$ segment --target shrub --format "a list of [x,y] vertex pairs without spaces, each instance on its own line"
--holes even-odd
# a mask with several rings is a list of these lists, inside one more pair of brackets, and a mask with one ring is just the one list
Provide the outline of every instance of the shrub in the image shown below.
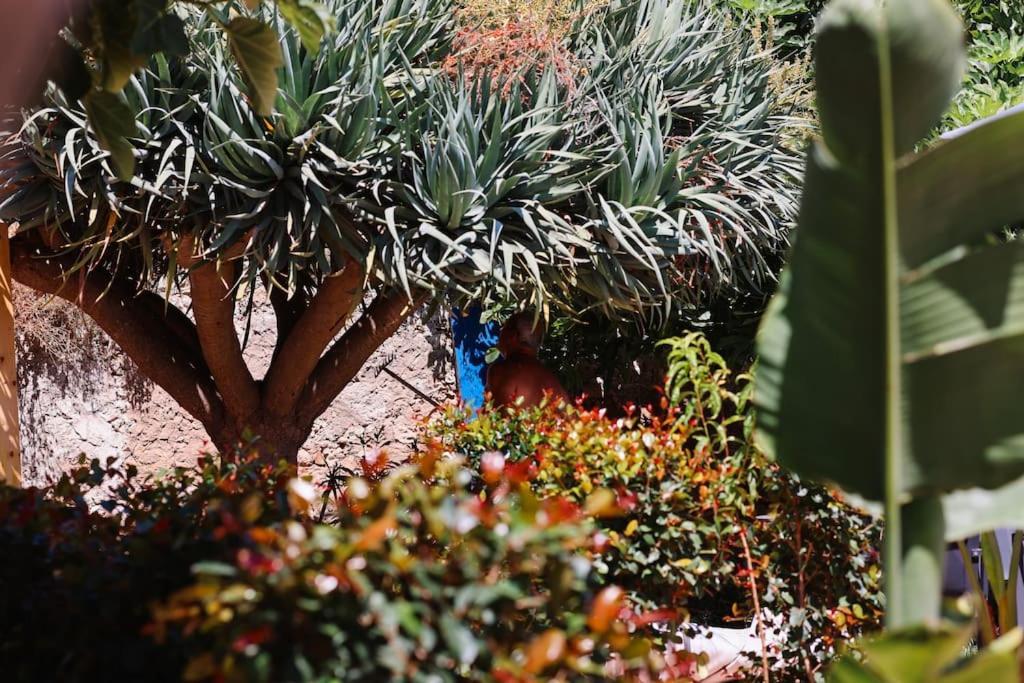
[[120,680],[180,680],[180,668],[174,648],[159,648],[143,633],[151,602],[188,583],[192,564],[206,558],[230,555],[246,542],[243,526],[272,523],[289,515],[282,487],[285,473],[269,466],[220,466],[206,460],[192,469],[177,469],[162,479],[142,479],[132,467],[123,473],[94,461],[66,475],[50,489],[0,489],[0,577],[0,657],[11,680]]
[[[1014,0],[951,0],[961,16],[967,32],[969,70],[965,86],[958,94],[950,111],[941,125],[939,130],[951,130],[992,115],[1024,101],[1024,5]],[[791,58],[805,53],[812,47],[816,18],[826,4],[826,0],[722,0],[741,19],[771,23],[774,41],[782,47],[782,55]]]
[[879,530],[873,520],[855,511],[830,490],[804,483],[767,461],[750,440],[755,417],[749,405],[750,378],[732,374],[702,336],[692,335],[668,342],[670,367],[662,415],[643,420],[635,416],[612,421],[600,410],[538,408],[525,411],[486,411],[469,421],[454,409],[431,425],[430,437],[482,466],[484,472],[503,458],[529,473],[532,486],[541,497],[557,493],[579,502],[601,489],[615,491],[619,504],[630,510],[626,515],[596,519],[607,541],[594,560],[605,580],[627,588],[634,606],[641,611],[658,610],[666,621],[692,621],[708,625],[755,620],[758,604],[773,613],[771,667],[783,678],[813,678],[836,653],[840,643],[878,625],[882,611],[878,557]]
[[742,19],[763,22],[771,26],[774,40],[780,47],[785,58],[798,57],[809,50],[817,17],[829,0],[721,0],[736,16]]
[[[387,475],[370,468],[381,479],[349,479],[335,525],[315,524],[310,517],[323,509],[309,483],[288,479],[286,471],[251,463],[221,466],[208,462],[158,480],[140,479],[133,470],[122,476],[95,463],[73,473],[49,490],[0,489],[0,547],[5,560],[0,577],[6,589],[0,600],[0,657],[11,680],[212,680],[279,681],[344,680],[583,680],[601,677],[603,661],[616,651],[621,661],[645,663],[646,644],[630,635],[619,615],[621,590],[597,586],[590,565],[580,553],[593,537],[588,522],[562,501],[525,498],[506,485],[501,495],[484,500],[464,489],[469,476],[456,462],[439,463],[428,455],[419,467],[402,467]],[[85,500],[95,494],[99,507],[91,509]],[[443,484],[431,480],[435,471],[444,474]]]
[[969,66],[967,82],[956,98],[943,126],[948,129],[966,125],[1024,101],[1024,4],[1010,0],[956,0],[955,4],[960,11],[967,29]]
[[607,4],[604,0],[591,0],[582,3],[575,0],[466,0],[457,4],[457,28],[450,53],[443,62],[445,69],[453,73],[461,72],[470,83],[475,79],[488,78],[497,83],[503,83],[507,95],[514,82],[526,86],[526,75],[542,76],[546,69],[553,68],[560,82],[571,90],[578,75],[578,59],[569,48],[569,37],[581,28],[584,18]]
[[156,612],[161,638],[163,626],[198,635],[190,644],[191,670],[241,680],[357,680],[534,680],[601,678],[609,651],[619,650],[634,658],[647,653],[645,642],[631,639],[619,619],[615,588],[595,593],[591,567],[579,552],[588,546],[593,534],[576,509],[555,497],[543,501],[524,499],[504,483],[499,494],[482,498],[466,491],[471,475],[455,461],[439,462],[428,453],[418,466],[400,467],[376,484],[360,477],[349,481],[339,501],[337,526],[312,526],[295,521],[262,531],[255,545],[236,555],[234,562],[195,566],[200,581],[169,598]]

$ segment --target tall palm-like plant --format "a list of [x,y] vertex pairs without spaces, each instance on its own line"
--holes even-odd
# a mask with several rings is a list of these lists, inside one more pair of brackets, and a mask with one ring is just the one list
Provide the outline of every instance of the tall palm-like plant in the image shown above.
[[[580,16],[562,39],[561,67],[532,64],[501,83],[453,71],[454,11],[447,0],[332,0],[333,30],[315,53],[269,9],[258,10],[284,37],[264,58],[280,65],[275,114],[260,117],[244,80],[207,13],[186,14],[192,50],[183,58],[158,57],[125,88],[126,105],[139,114],[130,135],[136,176],[122,183],[78,104],[53,91],[49,106],[32,113],[5,148],[0,218],[18,225],[12,244],[16,280],[75,302],[94,318],[147,374],[205,426],[217,446],[226,446],[250,429],[276,454],[293,458],[318,418],[375,350],[421,303],[440,293],[462,300],[515,295],[541,308],[598,308],[610,315],[659,316],[673,301],[694,307],[716,293],[772,287],[771,257],[785,247],[799,167],[780,136],[788,121],[777,108],[769,81],[770,62],[742,32],[724,28],[710,7],[694,0],[617,0]],[[267,290],[278,320],[277,350],[265,378],[252,377],[233,322],[237,301],[250,302],[257,287]],[[166,294],[177,286],[190,296],[192,316],[170,304]]]

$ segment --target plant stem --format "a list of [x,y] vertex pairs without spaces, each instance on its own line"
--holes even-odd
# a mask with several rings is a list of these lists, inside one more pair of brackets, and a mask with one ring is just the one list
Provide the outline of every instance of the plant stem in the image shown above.
[[991,610],[990,612],[980,580],[975,570],[970,554],[966,545],[962,540],[957,543],[971,589],[976,596],[979,613],[978,617],[982,641],[981,645],[985,646],[994,641],[996,637],[996,630],[993,624]]
[[753,564],[745,529],[742,529],[740,535],[744,552],[752,598],[756,618],[757,630],[761,645],[762,675],[764,683],[770,683],[770,673],[767,652],[767,641],[763,617],[761,610],[759,597]]
[[[902,603],[899,608],[905,625],[937,625],[941,614],[943,571],[945,555],[944,533],[945,529],[941,498],[936,495],[919,497],[902,507],[903,537],[902,557],[903,581]],[[892,603],[887,595],[887,607],[891,609]]]
[[[884,241],[883,246],[885,282],[884,304],[885,326],[885,406],[884,426],[885,486],[885,565],[886,625],[892,629],[911,624],[904,612],[902,549],[901,497],[902,409],[900,320],[898,282],[900,268],[899,253],[897,200],[896,194],[894,109],[892,89],[893,85],[890,49],[887,30],[883,25],[878,33],[878,45],[881,128],[881,163],[883,174]],[[885,10],[880,6],[879,19],[884,22]]]
[[1007,633],[1019,626],[1017,613],[1018,601],[1018,584],[1020,577],[1020,567],[1022,551],[1022,544],[1024,544],[1024,531],[1017,530],[1013,533],[1011,542],[1012,546],[1010,564],[1007,571],[1005,602],[1005,613],[1000,613],[1000,627],[1001,633]]

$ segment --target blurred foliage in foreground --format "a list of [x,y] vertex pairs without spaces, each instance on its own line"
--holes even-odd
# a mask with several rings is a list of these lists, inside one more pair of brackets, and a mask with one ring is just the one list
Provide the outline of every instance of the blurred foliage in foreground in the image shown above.
[[594,534],[573,503],[557,497],[541,501],[509,484],[483,499],[465,488],[472,476],[454,460],[441,462],[427,453],[420,464],[387,473],[368,463],[364,473],[345,482],[334,525],[313,523],[326,509],[312,484],[290,478],[285,470],[254,464],[219,466],[207,462],[154,481],[93,464],[74,471],[49,490],[0,488],[0,582],[11,589],[0,593],[0,654],[11,680],[365,681],[546,680],[601,680],[612,653],[627,677],[658,662],[644,640],[630,636],[622,590],[600,585],[588,557]]

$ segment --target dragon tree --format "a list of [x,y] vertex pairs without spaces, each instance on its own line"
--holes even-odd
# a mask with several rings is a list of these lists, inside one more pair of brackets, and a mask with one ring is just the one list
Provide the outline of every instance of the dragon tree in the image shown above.
[[[75,98],[51,83],[44,104],[26,113],[3,148],[0,219],[10,225],[13,277],[25,285],[70,301],[92,317],[146,375],[203,425],[222,452],[248,433],[259,435],[266,453],[294,460],[317,419],[402,321],[427,302],[516,300],[542,311],[598,309],[610,315],[658,319],[672,306],[694,307],[755,288],[771,290],[794,211],[799,162],[784,142],[792,121],[782,105],[769,54],[745,31],[729,27],[712,6],[693,0],[617,0],[562,14],[557,26],[539,26],[522,17],[470,23],[448,0],[332,0],[323,7],[332,21],[317,50],[271,6],[226,3],[232,17],[250,14],[276,29],[251,36],[245,57],[276,68],[278,85],[272,113],[253,95],[252,64],[239,64],[212,14],[179,2],[174,10],[186,25],[190,48],[178,57],[156,53],[116,97]],[[244,322],[258,293],[270,300],[277,322],[276,348],[267,374],[256,378],[243,358]],[[130,178],[115,158],[130,151]],[[126,127],[116,123],[125,111],[137,113]]]

